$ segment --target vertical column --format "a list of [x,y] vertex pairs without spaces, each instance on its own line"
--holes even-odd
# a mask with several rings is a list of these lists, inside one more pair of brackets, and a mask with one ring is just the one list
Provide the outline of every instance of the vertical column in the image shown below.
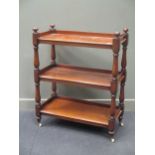
[[[117,83],[118,67],[118,56],[120,45],[120,38],[119,40],[120,33],[116,32],[115,34],[115,38],[113,40],[113,58],[112,73],[111,91],[111,102],[110,113],[109,126],[108,130],[109,129],[108,133],[113,136],[114,135],[115,125],[115,116],[116,100],[117,87]],[[111,139],[113,143],[114,141],[113,137],[112,139]]]
[[[51,44],[51,63],[52,65],[56,65],[56,59],[55,61],[56,58],[55,47],[54,43],[52,46]],[[52,81],[52,92],[51,96],[53,97],[57,96],[56,89],[56,82],[54,81]],[[50,30],[51,32],[55,31],[55,25],[53,24],[50,25]]]
[[123,43],[122,44],[122,53],[121,68],[121,72],[124,77],[125,78],[121,81],[120,86],[120,91],[119,102],[119,106],[122,111],[122,112],[119,118],[119,122],[122,127],[124,124],[122,122],[124,111],[124,89],[126,78],[126,66],[127,62],[126,58],[126,54],[128,42],[128,29],[126,28],[123,30],[126,35],[125,36],[126,41]]
[[41,125],[40,120],[41,122],[41,116],[40,112],[41,104],[40,87],[39,72],[39,64],[40,66],[39,60],[38,45],[37,36],[38,38],[38,30],[39,29],[35,28],[33,30],[33,38],[34,54],[34,73],[35,89],[35,98],[36,106],[35,104],[36,116],[37,120],[39,124],[40,127]]

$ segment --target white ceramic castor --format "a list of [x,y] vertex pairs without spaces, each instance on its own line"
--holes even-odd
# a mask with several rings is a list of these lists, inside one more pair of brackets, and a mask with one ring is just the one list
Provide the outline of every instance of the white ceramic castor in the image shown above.
[[40,127],[42,127],[42,124],[40,123],[37,125]]
[[120,122],[120,126],[123,127],[124,125],[124,123],[122,122]]
[[114,143],[115,141],[115,139],[113,138],[111,138],[111,142]]

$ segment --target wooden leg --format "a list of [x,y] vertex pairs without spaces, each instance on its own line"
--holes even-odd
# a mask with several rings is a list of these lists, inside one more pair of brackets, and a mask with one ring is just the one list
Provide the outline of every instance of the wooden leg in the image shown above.
[[121,81],[120,88],[119,104],[119,106],[122,111],[122,112],[119,118],[119,122],[121,126],[123,126],[122,119],[123,119],[124,111],[124,89],[126,78],[126,68],[127,60],[126,56],[128,41],[128,29],[126,28],[122,31],[124,31],[126,41],[122,44],[122,54],[121,67],[122,67],[121,71],[123,74],[124,75],[124,79]]
[[56,88],[57,90],[56,84],[57,83],[53,81],[52,84],[52,95],[51,93],[52,97],[56,97],[57,95]]
[[110,95],[112,96],[111,99],[111,111],[109,120],[108,133],[109,134],[111,138],[111,142],[115,142],[114,136],[115,132],[115,112],[116,102],[115,95],[114,94]]
[[51,48],[51,64],[55,65],[56,63],[56,58],[55,45],[52,45]]
[[119,106],[122,111],[121,116],[120,114],[119,120],[120,126],[124,126],[124,124],[122,122],[123,117],[124,113],[124,91],[125,81],[124,79],[121,83],[120,87],[120,91],[119,102]]
[[111,135],[115,134],[114,133],[115,125],[115,118],[112,116],[111,115],[109,122],[109,128],[107,129],[109,129],[108,133]]
[[111,142],[115,142],[114,136],[115,130],[115,119],[112,115],[109,121],[109,126],[108,133],[110,136]]
[[[51,48],[51,64],[55,65],[56,63],[56,58],[55,45],[52,45]],[[57,96],[56,89],[56,82],[54,81],[52,81],[52,92],[51,96],[53,97]],[[51,30],[52,29],[54,28],[52,24]]]
[[113,137],[115,132],[115,115],[116,101],[116,95],[114,94],[110,95],[112,96],[111,99],[111,113],[110,117],[109,122],[108,132],[111,137]]
[[41,84],[37,83],[35,85],[35,99],[36,103],[35,107],[36,113],[36,118],[39,126],[41,126],[41,113],[40,112],[41,106],[40,99],[41,101],[40,92],[40,85]]
[[118,79],[117,81],[118,71],[118,56],[120,45],[120,38],[119,40],[120,33],[115,33],[115,36],[113,40],[113,58],[112,73],[111,89],[111,100],[110,115],[109,122],[108,131],[109,129],[108,133],[112,136],[114,135],[115,131],[115,117],[116,105],[116,101],[117,87]]
[[36,105],[35,107],[36,111],[36,116],[37,122],[40,128],[41,124],[41,117],[40,110],[40,106]]
[[40,64],[39,59],[38,44],[38,39],[37,41],[38,34],[38,30],[39,29],[35,28],[33,30],[33,37],[34,53],[34,73],[35,89],[35,98],[36,106],[35,104],[36,116],[37,121],[39,124],[40,127],[41,125],[40,123],[41,119],[41,115],[40,111],[41,107],[41,100],[40,91],[40,87],[39,72],[39,66]]

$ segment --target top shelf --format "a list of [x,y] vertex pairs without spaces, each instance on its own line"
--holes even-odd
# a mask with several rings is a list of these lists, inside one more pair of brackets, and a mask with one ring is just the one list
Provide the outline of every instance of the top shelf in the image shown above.
[[[69,31],[56,30],[52,30],[46,32],[38,33],[38,37],[37,38],[39,43],[51,44],[60,45],[80,46],[88,47],[103,48],[107,48],[111,49],[113,46],[113,40],[116,36],[116,34],[114,33],[93,33],[87,32]],[[125,40],[125,33],[123,33],[119,35],[120,42],[126,41]]]

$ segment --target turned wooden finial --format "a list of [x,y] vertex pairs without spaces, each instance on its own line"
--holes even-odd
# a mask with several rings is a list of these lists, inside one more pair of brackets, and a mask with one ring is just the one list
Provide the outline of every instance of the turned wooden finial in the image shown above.
[[115,32],[115,36],[118,37],[120,36],[120,32]]
[[50,24],[49,27],[50,25],[50,30],[53,30],[51,31],[55,30],[55,24]]
[[124,28],[123,30],[126,34],[128,32],[128,28]]
[[38,31],[39,29],[35,27],[33,29],[33,33],[36,33],[34,34],[38,33]]

